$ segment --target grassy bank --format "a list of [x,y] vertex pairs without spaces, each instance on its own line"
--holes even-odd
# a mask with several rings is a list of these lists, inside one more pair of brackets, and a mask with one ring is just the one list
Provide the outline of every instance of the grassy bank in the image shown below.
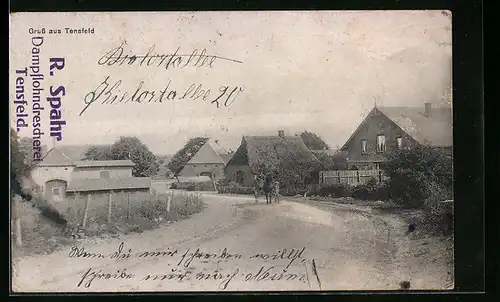
[[[25,203],[19,204],[19,212],[21,219],[21,231],[22,247],[16,244],[15,224],[12,224],[12,240],[13,254],[17,256],[36,254],[47,254],[85,238],[104,239],[130,233],[140,233],[146,230],[155,228],[161,225],[166,225],[185,218],[202,211],[204,204],[202,198],[199,194],[182,191],[174,191],[173,195],[170,194],[170,205],[168,201],[169,195],[150,195],[146,193],[139,193],[131,195],[122,193],[113,194],[110,207],[109,195],[94,195],[89,203],[84,196],[75,196],[56,206],[61,213],[66,217],[70,225],[75,226],[72,231],[64,234],[62,228],[41,215],[38,210]],[[85,219],[85,227],[81,226]]]

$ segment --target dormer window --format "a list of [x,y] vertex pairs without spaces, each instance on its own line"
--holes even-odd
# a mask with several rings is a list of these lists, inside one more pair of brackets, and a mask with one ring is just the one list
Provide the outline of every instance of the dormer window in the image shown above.
[[362,141],[361,139],[361,153],[367,153],[367,140],[363,139]]
[[386,151],[386,144],[385,135],[377,135],[377,151],[378,153],[382,153]]
[[396,138],[397,144],[398,149],[402,149],[403,145],[403,142],[402,137],[398,137]]

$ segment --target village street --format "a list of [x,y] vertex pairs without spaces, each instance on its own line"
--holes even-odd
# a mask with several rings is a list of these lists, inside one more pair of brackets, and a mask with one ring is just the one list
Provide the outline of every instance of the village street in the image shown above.
[[[318,206],[290,201],[283,201],[278,204],[267,205],[261,200],[257,205],[251,197],[204,194],[204,200],[207,206],[203,212],[181,221],[139,234],[131,234],[99,242],[95,239],[82,240],[78,245],[79,252],[93,253],[91,257],[76,257],[76,252],[69,247],[51,254],[13,260],[13,290],[26,291],[167,291],[308,290],[349,290],[398,289],[400,281],[409,280],[413,289],[443,289],[446,285],[446,268],[439,262],[425,262],[426,268],[411,252],[411,242],[405,234],[406,225],[395,217],[377,217],[366,211],[345,206]],[[165,252],[161,254],[138,257],[144,252]],[[117,250],[123,241],[123,245],[118,258],[112,256]],[[127,252],[131,255],[128,259],[122,259]],[[432,253],[426,256],[433,258]]]

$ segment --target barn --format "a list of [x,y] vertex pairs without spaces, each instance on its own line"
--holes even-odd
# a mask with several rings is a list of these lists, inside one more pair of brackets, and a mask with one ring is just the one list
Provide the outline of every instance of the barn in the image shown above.
[[261,168],[266,168],[270,170],[284,170],[290,167],[296,167],[302,165],[309,168],[313,163],[318,163],[318,159],[315,156],[307,147],[300,136],[286,136],[284,131],[280,130],[276,136],[243,136],[241,143],[234,155],[227,164],[224,171],[226,179],[237,183],[242,186],[252,186]]

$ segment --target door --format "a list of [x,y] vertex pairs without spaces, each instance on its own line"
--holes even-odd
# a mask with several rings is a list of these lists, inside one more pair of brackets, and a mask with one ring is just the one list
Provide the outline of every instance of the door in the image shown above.
[[47,200],[52,201],[61,201],[65,199],[65,194],[67,185],[66,181],[57,179],[53,180],[50,180],[46,182],[45,189],[45,196]]

